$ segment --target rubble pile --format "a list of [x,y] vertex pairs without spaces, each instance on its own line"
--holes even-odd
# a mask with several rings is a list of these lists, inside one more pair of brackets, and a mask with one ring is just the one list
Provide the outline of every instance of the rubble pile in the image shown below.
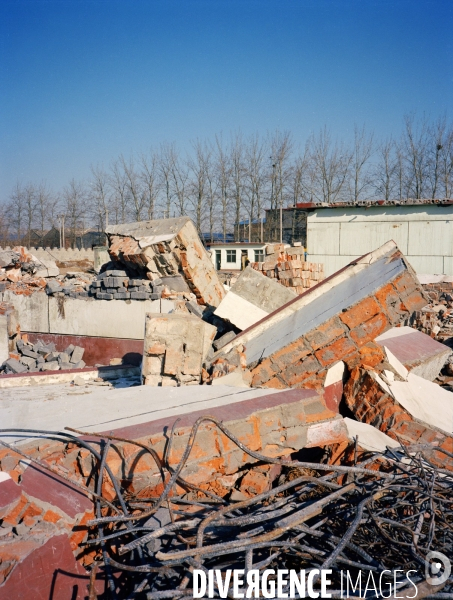
[[224,295],[224,288],[191,220],[187,216],[173,219],[155,220],[112,226],[107,229],[110,257],[127,267],[130,271],[142,276],[153,282],[162,282],[175,292],[190,291],[194,293],[199,303],[205,305],[218,306]]
[[10,250],[0,250],[0,292],[10,289],[15,290],[18,294],[26,292],[30,293],[35,289],[45,288],[46,284],[46,278],[57,276],[60,272],[54,260],[39,259],[21,246],[17,246]]
[[54,343],[50,343],[46,344],[41,341],[32,344],[26,341],[26,336],[22,336],[22,339],[17,338],[15,343],[16,347],[16,352],[10,352],[9,357],[0,367],[0,374],[24,373],[28,372],[45,371],[54,371],[72,369],[83,369],[86,363],[82,360],[84,353],[84,348],[78,346],[70,345],[62,352],[57,351]]
[[[214,597],[237,597],[228,569],[258,570],[261,576],[265,570],[292,569],[297,572],[330,569],[328,593],[338,594],[345,590],[344,571],[349,570],[355,582],[360,571],[367,579],[374,574],[382,589],[391,590],[393,597],[413,597],[415,584],[421,592],[426,584],[426,557],[432,549],[449,555],[453,542],[453,475],[432,465],[429,446],[396,447],[383,452],[366,452],[355,443],[350,444],[333,465],[331,461],[281,460],[248,449],[222,423],[216,423],[218,430],[236,447],[261,466],[238,474],[228,495],[220,496],[185,481],[182,476],[191,449],[201,432],[199,419],[192,429],[189,439],[179,452],[181,457],[176,467],[160,461],[152,448],[128,439],[120,439],[130,447],[144,450],[161,471],[161,492],[153,497],[124,490],[108,459],[117,440],[113,435],[89,434],[89,441],[63,432],[40,432],[44,437],[57,438],[79,457],[86,476],[73,482],[93,503],[78,520],[71,538],[81,560],[91,571],[88,593],[91,599],[97,595],[97,578],[102,578],[112,593],[118,592],[121,597],[154,598],[194,598],[193,568],[204,571],[219,569],[223,576],[213,584]],[[0,535],[14,547],[14,543],[42,544],[43,532],[51,539],[74,528],[74,520],[23,494],[19,504],[4,513]],[[55,475],[59,473],[57,469],[19,449],[19,455]],[[287,580],[283,584],[281,596],[295,597],[303,589]],[[453,592],[453,581],[446,578],[430,592]],[[263,484],[258,475],[267,469],[274,470],[271,485]],[[12,553],[7,564],[5,577],[13,571],[18,558]],[[410,579],[394,578],[393,570],[411,571]],[[319,592],[322,582],[315,576],[314,587]],[[276,571],[268,583],[276,587]],[[31,433],[3,429],[0,433]],[[22,522],[17,526],[15,513],[22,515]],[[176,441],[172,430],[169,447]],[[441,454],[448,458],[452,454],[440,449]],[[353,466],[347,457],[353,453]],[[1,442],[7,450],[10,444]]]
[[264,262],[254,262],[250,264],[252,268],[262,273],[268,277],[276,279],[280,284],[292,289],[298,294],[302,294],[306,289],[314,286],[325,278],[324,273],[324,265],[320,263],[305,262],[305,250],[303,246],[297,246],[289,247],[284,244],[276,244],[265,246],[266,257]]

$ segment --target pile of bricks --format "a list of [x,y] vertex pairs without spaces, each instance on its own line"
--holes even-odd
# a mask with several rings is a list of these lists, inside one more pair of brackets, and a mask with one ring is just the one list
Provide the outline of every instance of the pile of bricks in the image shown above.
[[45,344],[41,341],[32,344],[27,341],[26,335],[22,335],[22,339],[16,339],[16,353],[10,353],[10,357],[0,366],[0,373],[7,374],[43,371],[52,371],[74,369],[81,369],[85,367],[85,363],[82,359],[84,354],[84,348],[78,346],[70,345],[62,352],[57,351],[54,343]]
[[125,270],[113,269],[100,273],[94,281],[86,281],[79,277],[68,280],[61,281],[54,279],[47,282],[46,291],[48,295],[55,295],[62,294],[74,298],[86,298],[90,297],[105,300],[157,300],[161,298],[164,290],[164,286],[161,280],[156,280],[152,282],[147,279],[141,278],[130,278]]
[[278,282],[286,287],[292,288],[297,294],[301,294],[308,288],[310,288],[317,284],[325,278],[324,271],[324,265],[321,263],[311,263],[305,261],[305,250],[303,246],[297,246],[289,247],[282,244],[277,244],[273,245],[267,245],[265,249],[266,257],[264,262],[257,262],[251,263],[252,268],[261,272],[268,277],[275,278]]

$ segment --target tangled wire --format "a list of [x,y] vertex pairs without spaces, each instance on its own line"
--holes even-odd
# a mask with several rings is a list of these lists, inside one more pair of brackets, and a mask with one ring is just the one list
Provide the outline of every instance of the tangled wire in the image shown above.
[[[223,424],[212,417],[202,417],[194,425],[182,458],[175,469],[168,464],[175,424],[162,460],[153,449],[139,442],[102,434],[76,432],[99,440],[100,450],[84,439],[71,434],[30,430],[1,430],[0,434],[17,432],[63,438],[90,450],[97,461],[95,481],[90,489],[72,481],[92,498],[95,505],[95,518],[89,522],[90,533],[85,546],[99,549],[98,559],[92,568],[89,598],[95,600],[95,574],[104,573],[108,597],[138,599],[193,598],[193,572],[221,572],[221,581],[213,579],[209,597],[236,597],[227,577],[228,570],[242,569],[245,580],[250,571],[331,570],[331,597],[359,597],[366,583],[366,598],[413,597],[453,598],[453,579],[449,578],[434,586],[431,556],[433,551],[450,557],[453,545],[453,472],[433,466],[428,457],[432,446],[421,445],[365,454],[351,466],[274,459],[248,449]],[[242,501],[227,500],[186,482],[181,475],[202,422],[213,423],[247,454],[260,463],[281,464],[293,477],[281,478],[272,489]],[[157,461],[165,487],[160,497],[139,498],[127,496],[105,461],[113,441],[123,441],[145,448]],[[117,494],[115,500],[109,501],[102,496],[102,484],[107,473]],[[416,597],[412,586],[408,595],[408,581],[395,581],[394,571],[413,572],[411,579],[418,588]],[[358,590],[345,589],[345,572],[349,580],[361,583]],[[382,594],[382,581],[386,584],[392,595]],[[44,468],[52,470],[47,464],[27,456]],[[188,492],[176,495],[176,484]],[[436,447],[438,451],[453,459],[453,454]],[[25,456],[20,448],[1,443]],[[319,590],[319,576],[315,573],[314,581]],[[288,584],[283,591],[289,593]]]

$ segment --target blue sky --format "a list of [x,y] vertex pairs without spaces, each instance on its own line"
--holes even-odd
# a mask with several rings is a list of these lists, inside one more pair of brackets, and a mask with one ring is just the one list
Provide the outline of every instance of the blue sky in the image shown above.
[[212,138],[221,131],[226,136],[239,129],[244,133],[290,130],[301,145],[310,133],[327,125],[338,139],[349,140],[355,123],[364,124],[379,137],[400,133],[404,113],[426,114],[434,119],[445,113],[451,120],[453,103],[453,2],[446,0],[35,0],[0,0],[0,201],[8,196],[16,180],[39,182],[44,179],[57,191],[73,177],[82,180],[88,177],[90,164],[107,164],[119,155],[146,150],[165,141],[176,141],[181,148],[188,148],[195,138]]

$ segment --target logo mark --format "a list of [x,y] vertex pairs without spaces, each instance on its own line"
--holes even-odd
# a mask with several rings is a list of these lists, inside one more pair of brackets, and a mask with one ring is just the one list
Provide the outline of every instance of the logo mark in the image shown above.
[[443,553],[432,551],[426,556],[425,569],[425,574],[427,583],[434,586],[442,584],[450,577],[451,571],[451,562]]

